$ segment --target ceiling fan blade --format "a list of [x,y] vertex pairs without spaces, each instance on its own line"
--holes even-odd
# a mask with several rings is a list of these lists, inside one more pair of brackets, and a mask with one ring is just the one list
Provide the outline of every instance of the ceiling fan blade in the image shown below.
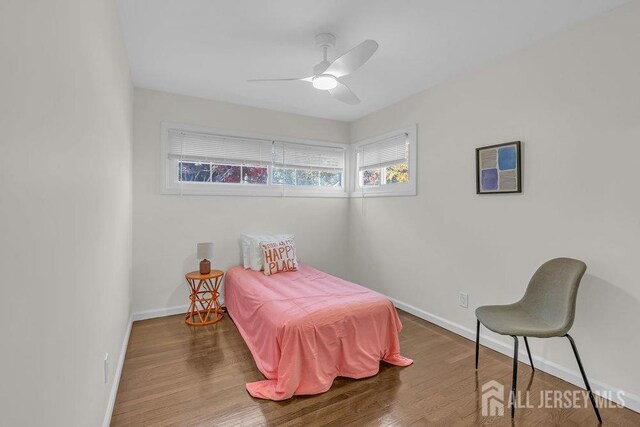
[[355,105],[360,103],[360,99],[345,85],[340,82],[338,82],[336,87],[328,90],[331,95],[335,98],[340,101],[351,105]]
[[338,78],[349,74],[353,72],[363,65],[375,52],[379,45],[373,40],[366,40],[343,55],[335,60],[331,64],[324,72],[326,74],[330,74]]
[[273,79],[252,79],[246,81],[248,82],[255,82],[276,81],[304,81],[311,82],[314,76],[309,76],[311,77],[301,78],[293,78]]

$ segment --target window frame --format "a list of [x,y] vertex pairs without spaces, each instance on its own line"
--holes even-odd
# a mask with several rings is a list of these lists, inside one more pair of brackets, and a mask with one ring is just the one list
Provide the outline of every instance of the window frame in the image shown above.
[[[352,197],[383,197],[406,196],[417,196],[417,126],[414,124],[394,131],[362,140],[351,145],[350,166],[351,174],[350,178],[351,184],[349,195]],[[409,144],[409,157],[408,161],[409,179],[407,183],[402,183],[382,184],[378,186],[360,186],[360,173],[357,161],[357,155],[361,148],[365,146],[381,142],[400,135],[406,133]],[[379,180],[382,182],[386,179],[382,172]]]
[[[162,122],[160,128],[160,146],[161,184],[160,193],[164,195],[203,195],[226,196],[277,197],[298,197],[345,198],[349,197],[350,174],[350,145],[341,143],[279,136],[249,132],[243,132],[170,122]],[[248,166],[267,166],[267,184],[233,183],[192,182],[178,180],[177,171],[179,159],[169,159],[169,130],[181,130],[187,132],[197,132],[229,137],[251,139],[264,141],[265,145],[275,141],[276,143],[308,145],[314,147],[340,148],[344,150],[344,166],[342,172],[342,185],[338,187],[327,187],[303,185],[273,184],[272,179],[273,167],[272,162],[266,165],[248,164]]]

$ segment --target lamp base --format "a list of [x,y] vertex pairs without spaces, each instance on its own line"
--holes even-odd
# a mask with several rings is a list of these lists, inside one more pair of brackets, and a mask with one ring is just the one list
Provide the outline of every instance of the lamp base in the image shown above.
[[202,274],[209,274],[211,271],[211,264],[209,260],[205,259],[201,261],[199,267],[199,273]]

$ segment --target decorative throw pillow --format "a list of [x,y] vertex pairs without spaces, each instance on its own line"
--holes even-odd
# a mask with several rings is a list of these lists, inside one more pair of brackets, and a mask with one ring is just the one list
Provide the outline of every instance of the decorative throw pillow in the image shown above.
[[246,270],[248,268],[255,271],[259,271],[263,270],[263,250],[259,243],[264,242],[271,242],[295,238],[292,234],[243,234],[241,236],[241,240],[243,260],[243,265]]
[[263,242],[259,245],[263,248],[263,254],[264,274],[267,276],[281,272],[298,270],[298,263],[296,257],[295,245],[293,239],[286,239],[272,242]]

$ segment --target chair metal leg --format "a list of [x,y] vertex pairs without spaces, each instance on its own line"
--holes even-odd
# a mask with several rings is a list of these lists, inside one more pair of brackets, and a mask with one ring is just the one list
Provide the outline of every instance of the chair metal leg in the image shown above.
[[591,402],[599,422],[602,423],[602,419],[598,408],[596,404],[595,398],[590,386],[578,352],[575,342],[569,334],[564,335],[569,339],[571,345],[575,356],[588,393]]
[[475,351],[476,349],[475,358],[475,367],[476,371],[478,369],[479,361],[479,342],[480,336],[479,338],[480,328],[480,322],[481,321],[477,320],[476,343]]
[[530,362],[530,366],[535,373],[535,369],[534,365],[530,351],[527,338],[526,336],[523,336],[526,348]]
[[518,354],[518,337],[513,335],[514,341],[514,346],[513,369],[512,387],[511,402],[511,417],[513,420],[515,412],[516,396],[517,376]]

